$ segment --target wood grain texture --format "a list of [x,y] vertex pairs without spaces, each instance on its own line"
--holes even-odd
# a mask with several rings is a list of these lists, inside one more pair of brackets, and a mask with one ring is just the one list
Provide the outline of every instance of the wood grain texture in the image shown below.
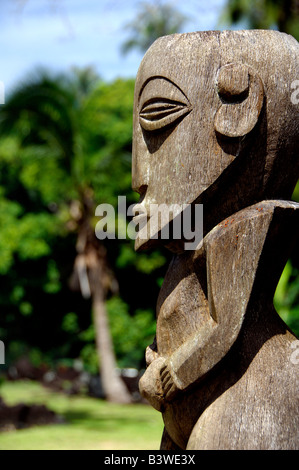
[[276,286],[287,259],[298,240],[299,226],[299,205],[288,201],[299,176],[298,142],[299,128],[299,108],[291,101],[292,82],[299,78],[299,45],[292,37],[273,31],[210,31],[169,36],[158,39],[144,57],[137,76],[135,92],[132,176],[134,189],[142,195],[139,205],[147,216],[146,223],[150,227],[152,214],[148,211],[151,204],[204,205],[203,239],[194,251],[186,250],[184,238],[165,240],[159,238],[165,223],[163,217],[154,228],[157,237],[137,238],[135,248],[140,251],[161,244],[172,250],[174,254],[157,301],[157,328],[155,341],[146,350],[147,369],[140,382],[141,393],[163,415],[165,430],[161,444],[161,449],[295,449],[299,447],[298,388],[298,367],[291,359],[295,338],[275,312],[272,301]]

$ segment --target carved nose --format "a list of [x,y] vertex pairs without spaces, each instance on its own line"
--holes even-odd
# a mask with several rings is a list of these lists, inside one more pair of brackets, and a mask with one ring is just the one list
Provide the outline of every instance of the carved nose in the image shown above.
[[134,188],[132,189],[140,194],[139,204],[141,204],[145,197],[147,190],[148,186],[144,184],[136,188]]
[[146,154],[136,146],[133,145],[132,162],[132,186],[133,190],[137,192],[141,195],[145,194],[147,189],[149,180],[150,172],[150,167],[148,159],[148,155]]
[[138,193],[141,195],[139,196],[144,196],[146,192],[148,187],[148,183],[147,179],[148,171],[144,171],[147,170],[143,167],[141,169],[139,165],[133,165],[132,168],[132,189]]

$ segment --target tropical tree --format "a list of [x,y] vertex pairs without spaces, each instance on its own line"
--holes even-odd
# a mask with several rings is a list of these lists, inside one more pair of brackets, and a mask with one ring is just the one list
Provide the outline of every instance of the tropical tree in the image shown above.
[[221,20],[222,23],[231,24],[237,24],[244,23],[246,28],[257,29],[269,29],[274,28],[292,35],[298,40],[299,38],[299,5],[297,0],[245,0],[241,1],[237,0],[228,0],[225,7]]
[[[95,237],[94,224],[95,205],[107,197],[103,202],[114,202],[117,189],[107,174],[102,174],[103,169],[112,166],[116,177],[121,174],[124,182],[126,171],[122,171],[131,143],[131,114],[133,82],[120,80],[112,84],[110,94],[115,98],[98,111],[98,132],[92,135],[91,110],[97,94],[101,97],[106,92],[105,85],[101,85],[93,92],[96,77],[88,70],[83,73],[51,77],[48,73],[40,72],[14,92],[0,111],[0,131],[2,142],[2,150],[7,159],[18,160],[19,172],[16,166],[8,171],[17,173],[10,177],[15,187],[10,187],[8,178],[2,175],[2,197],[0,215],[4,229],[0,238],[6,258],[6,266],[2,263],[2,271],[7,272],[15,255],[36,259],[49,253],[50,248],[46,241],[51,232],[54,238],[58,231],[72,232],[76,237],[76,253],[71,284],[73,288],[79,287],[83,295],[91,298],[97,346],[103,386],[107,399],[113,401],[129,402],[131,398],[122,380],[115,374],[116,362],[107,317],[105,301],[109,292],[116,292],[117,284],[113,272],[108,265],[106,247]],[[118,139],[112,142],[108,135],[113,125],[118,127]],[[18,178],[20,187],[16,198],[16,182]],[[27,196],[20,203],[20,194]],[[7,226],[7,216],[13,222]],[[10,230],[5,233],[5,226]],[[115,119],[116,114],[121,119]]]
[[152,2],[144,1],[139,4],[139,9],[136,18],[125,26],[129,33],[129,37],[127,41],[125,41],[122,47],[122,51],[126,53],[133,49],[136,49],[144,53],[157,38],[163,36],[180,32],[187,19],[187,17],[180,12],[170,3]]

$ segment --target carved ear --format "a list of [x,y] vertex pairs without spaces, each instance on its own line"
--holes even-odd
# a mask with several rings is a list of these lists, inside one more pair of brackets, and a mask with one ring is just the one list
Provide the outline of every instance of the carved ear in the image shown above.
[[242,137],[249,133],[255,126],[258,120],[263,105],[264,89],[262,81],[257,73],[253,69],[246,65],[232,63],[221,67],[218,73],[217,84],[217,90],[220,98],[223,103],[216,114],[214,123],[216,131],[221,134],[228,137]]

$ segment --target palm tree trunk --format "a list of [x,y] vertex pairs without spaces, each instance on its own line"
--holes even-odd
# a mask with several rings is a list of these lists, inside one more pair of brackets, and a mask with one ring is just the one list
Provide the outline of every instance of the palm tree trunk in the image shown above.
[[126,386],[120,377],[116,374],[116,361],[109,326],[105,302],[105,292],[102,284],[100,281],[103,275],[101,265],[101,261],[97,253],[95,252],[89,252],[89,273],[90,287],[92,298],[92,303],[96,340],[96,344],[99,361],[102,385],[108,401],[122,403],[130,403],[132,400],[129,392]]
[[108,268],[105,249],[96,238],[95,234],[91,221],[91,217],[94,212],[94,205],[92,195],[92,191],[87,188],[82,196],[82,205],[77,222],[79,226],[76,248],[78,252],[75,263],[75,270],[77,274],[82,295],[87,298],[91,296],[92,302],[93,319],[96,339],[96,346],[102,384],[105,396],[108,401],[123,403],[128,403],[132,402],[131,396],[125,384],[119,375],[117,375],[117,367],[105,303],[107,292],[113,285],[114,277]]

